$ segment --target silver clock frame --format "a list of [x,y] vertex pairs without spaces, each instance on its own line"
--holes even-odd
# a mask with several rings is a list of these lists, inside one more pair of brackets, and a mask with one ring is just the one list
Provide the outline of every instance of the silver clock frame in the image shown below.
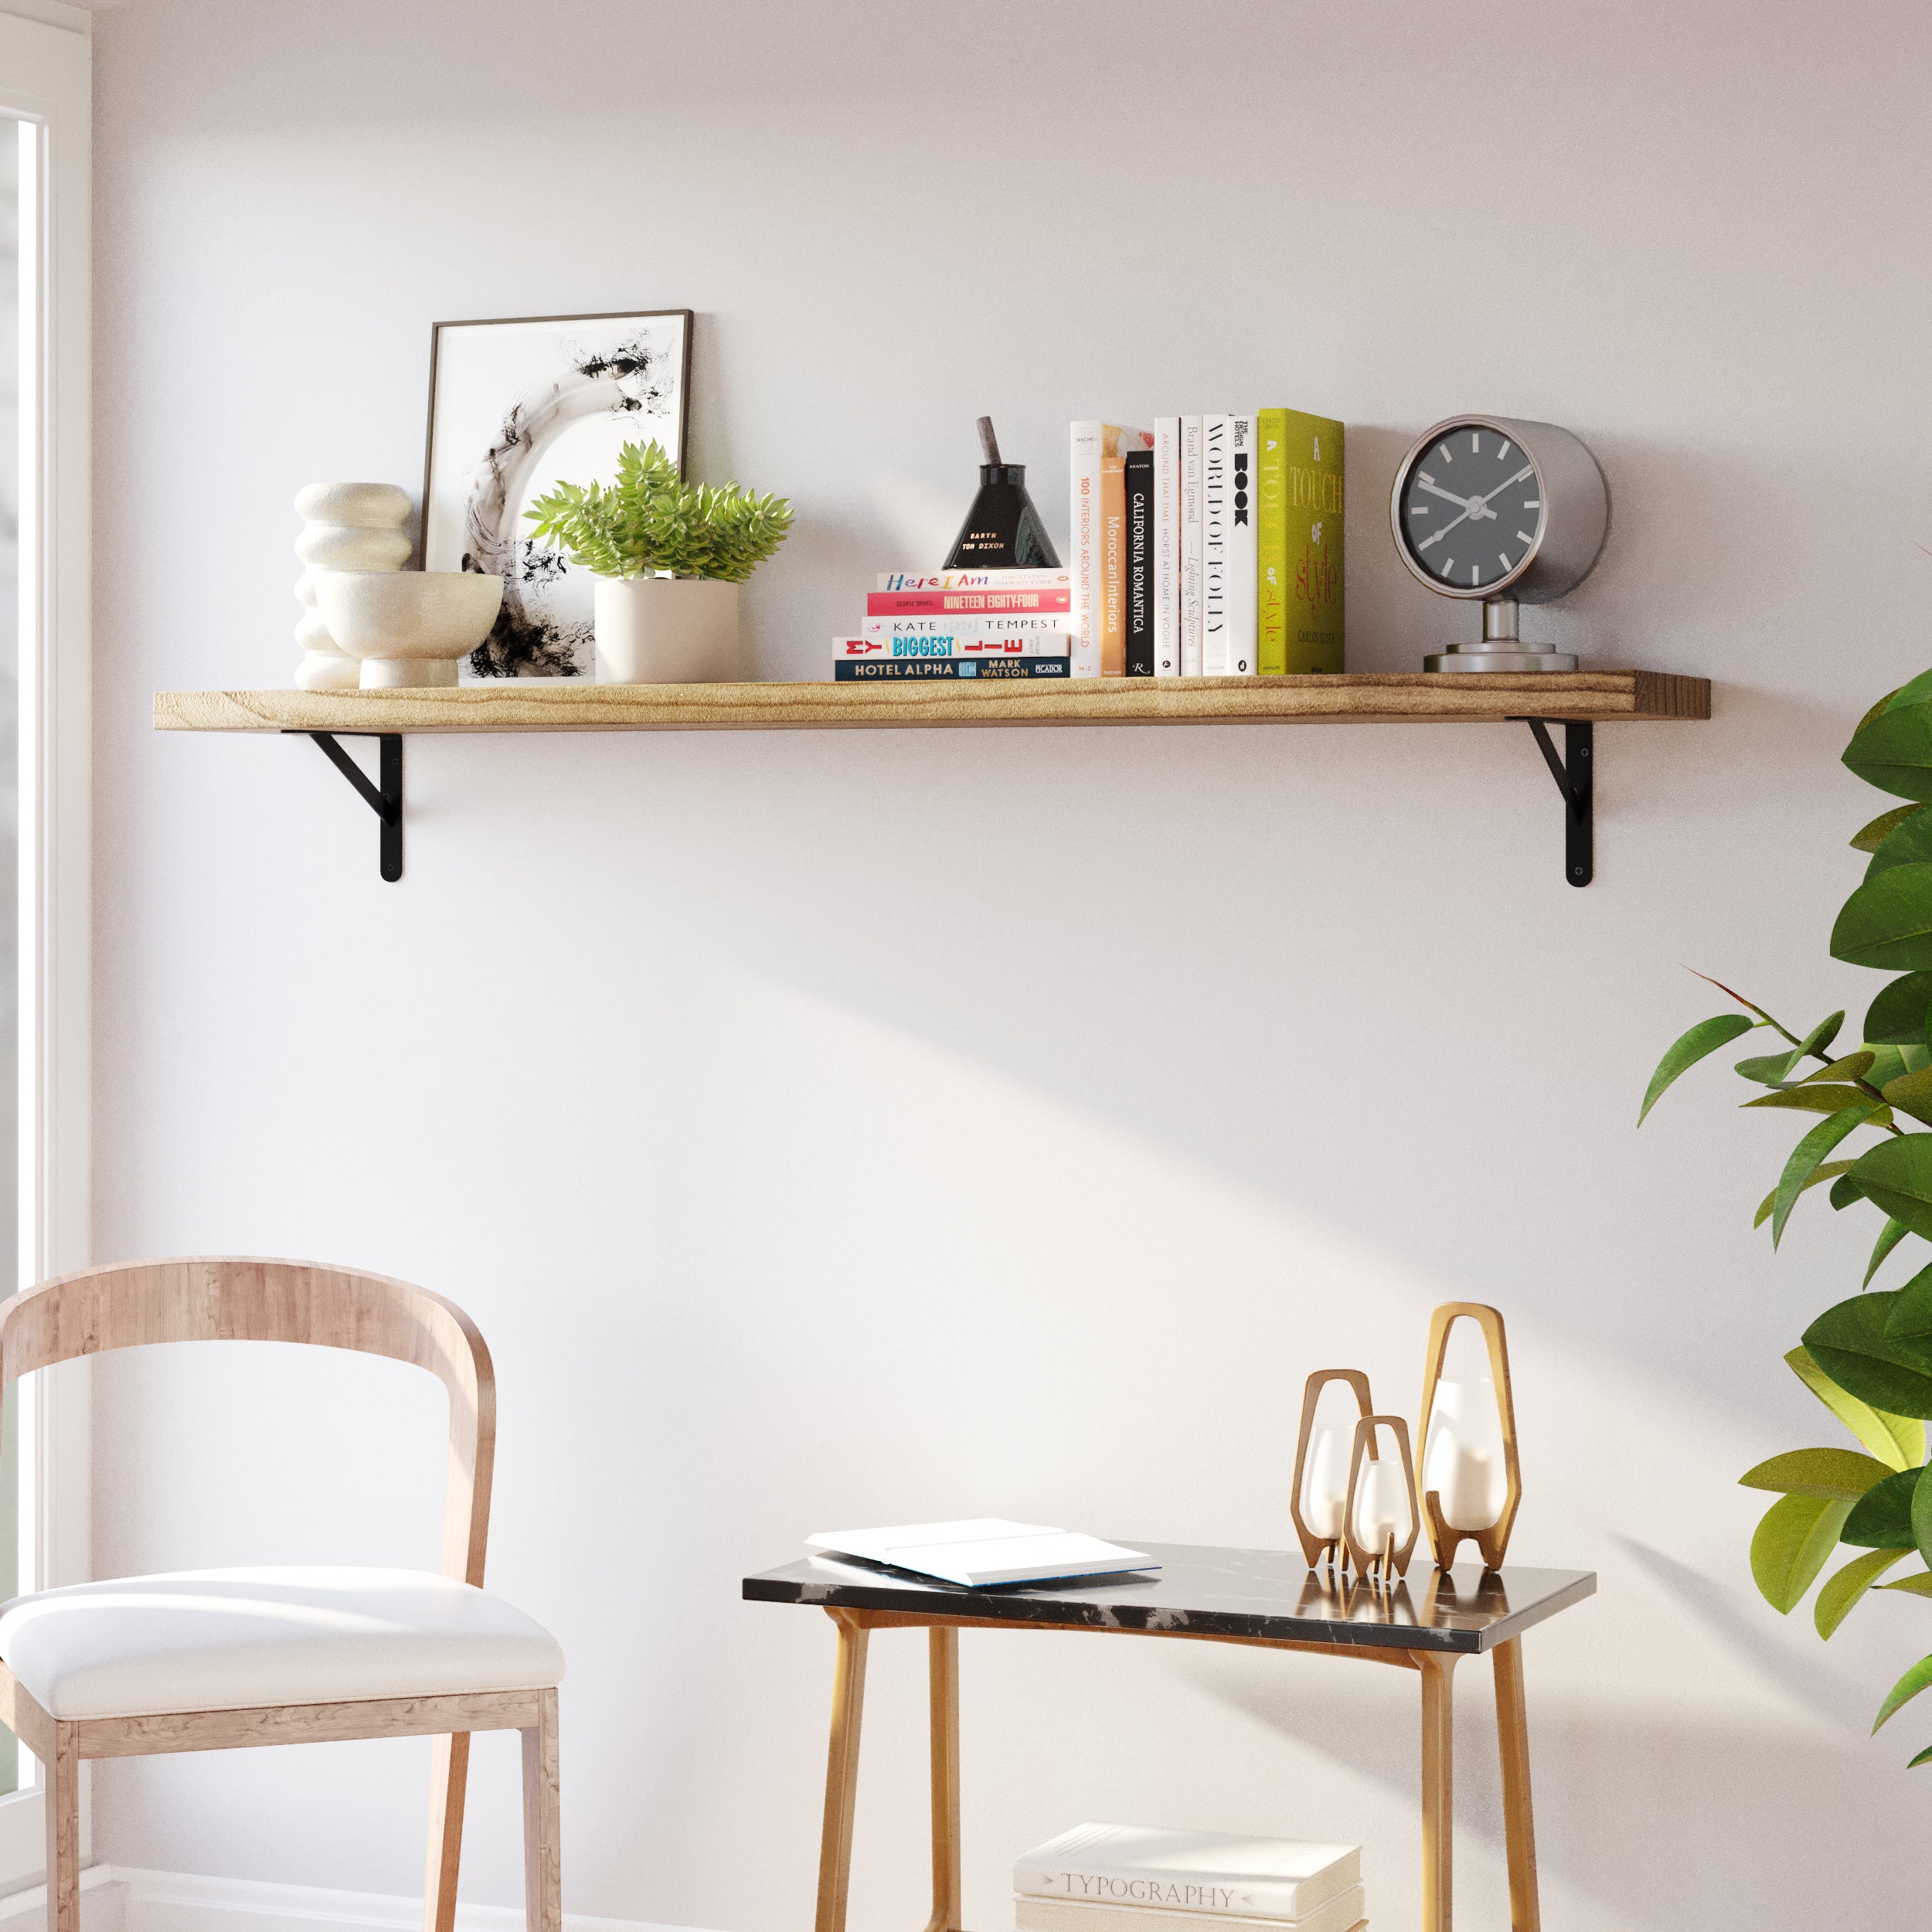
[[[1484,631],[1481,641],[1426,656],[1423,668],[1429,672],[1509,672],[1575,671],[1573,654],[1525,650],[1519,641],[1518,611],[1520,603],[1543,604],[1563,596],[1583,580],[1600,557],[1609,529],[1610,499],[1607,481],[1591,451],[1578,437],[1557,425],[1464,412],[1441,420],[1417,439],[1397,466],[1390,494],[1390,529],[1398,555],[1412,576],[1439,596],[1484,604]],[[1465,427],[1490,430],[1516,444],[1535,469],[1542,506],[1534,541],[1515,568],[1488,586],[1457,587],[1431,574],[1411,553],[1403,526],[1402,498],[1416,464],[1447,432]]]

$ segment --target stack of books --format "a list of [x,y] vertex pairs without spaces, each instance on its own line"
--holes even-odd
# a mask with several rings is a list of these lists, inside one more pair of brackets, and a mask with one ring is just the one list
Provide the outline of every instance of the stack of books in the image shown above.
[[1344,429],[1339,421],[1281,408],[1249,413],[1158,418],[1151,431],[1094,420],[1071,425],[1072,675],[1233,676],[1339,672],[1345,668],[1343,570]]
[[1015,1869],[1016,1932],[1358,1932],[1366,1925],[1359,1846],[1086,1823],[1022,1857]]
[[1073,577],[1066,570],[1019,568],[883,573],[868,599],[861,628],[834,639],[835,679],[840,681],[930,678],[1061,678],[1070,674]]

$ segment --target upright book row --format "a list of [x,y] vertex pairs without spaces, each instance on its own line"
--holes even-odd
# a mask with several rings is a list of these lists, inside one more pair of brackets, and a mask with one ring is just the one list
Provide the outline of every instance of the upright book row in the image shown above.
[[1250,413],[1157,418],[1152,432],[1100,421],[1075,421],[1071,430],[1070,672],[1072,675],[1230,676],[1341,672],[1344,669],[1344,430],[1341,422],[1283,408]]

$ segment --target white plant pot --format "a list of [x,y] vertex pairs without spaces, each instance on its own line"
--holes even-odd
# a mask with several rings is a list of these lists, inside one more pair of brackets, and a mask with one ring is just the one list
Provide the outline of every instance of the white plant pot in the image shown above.
[[722,581],[650,577],[628,579],[597,577],[594,587],[595,659],[597,682],[608,684],[735,682],[739,679],[738,585]]

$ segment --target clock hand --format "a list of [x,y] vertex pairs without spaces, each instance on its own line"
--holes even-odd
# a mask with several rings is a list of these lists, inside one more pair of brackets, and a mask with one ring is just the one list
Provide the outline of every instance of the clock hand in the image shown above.
[[1535,471],[1533,464],[1526,466],[1515,474],[1477,501],[1486,505],[1495,495],[1520,483]]
[[1465,506],[1461,515],[1433,532],[1417,546],[1419,549],[1426,549],[1461,522],[1475,513],[1477,506],[1472,503]]
[[1473,500],[1455,495],[1441,488],[1426,475],[1418,478],[1421,488],[1461,507],[1467,512],[1471,508]]

